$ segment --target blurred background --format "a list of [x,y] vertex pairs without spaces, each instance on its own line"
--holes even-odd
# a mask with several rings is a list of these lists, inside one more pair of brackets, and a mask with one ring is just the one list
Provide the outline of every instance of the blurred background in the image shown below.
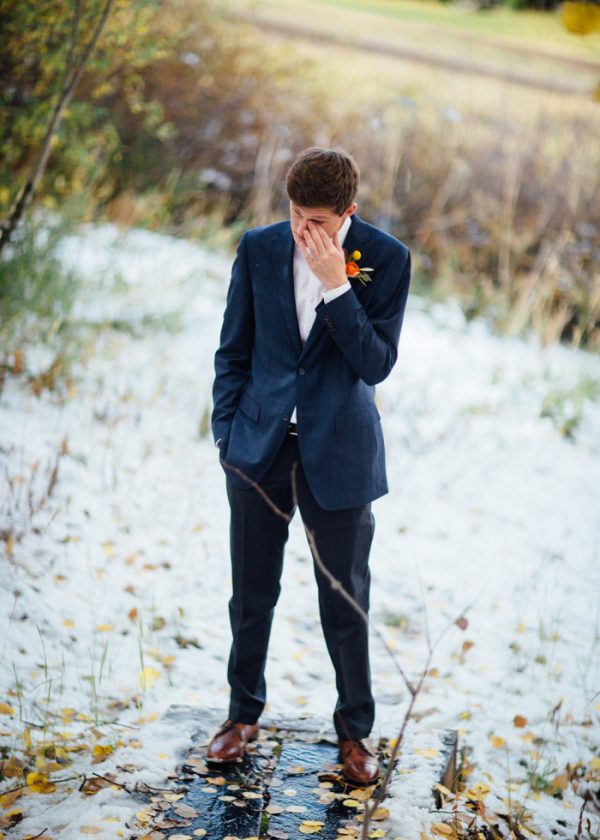
[[[151,830],[138,798],[118,798],[134,781],[163,790],[179,749],[189,744],[189,724],[159,721],[168,705],[210,707],[225,703],[230,580],[227,507],[210,425],[213,364],[234,250],[245,228],[289,217],[283,177],[294,156],[308,145],[339,145],[353,153],[362,171],[358,214],[404,241],[412,250],[414,271],[396,372],[379,388],[392,492],[378,503],[372,614],[389,646],[376,648],[373,661],[383,733],[399,732],[407,696],[387,653],[394,649],[408,674],[419,674],[431,639],[444,637],[410,722],[460,732],[460,804],[447,805],[473,827],[450,832],[445,824],[431,835],[599,840],[600,602],[600,3],[545,0],[220,0],[2,0],[0,7],[0,567],[2,571],[0,639],[0,833],[19,824],[19,837],[72,840],[84,833],[119,840],[141,812],[138,836]],[[327,715],[335,687],[320,629],[315,582],[300,520],[295,518],[269,663],[272,708],[288,715]],[[390,801],[396,836],[422,840],[434,813],[421,763],[412,783],[403,773]],[[420,760],[437,761],[418,739]]]
[[245,227],[287,217],[283,178],[295,153],[309,145],[340,145],[354,154],[363,172],[358,213],[406,242],[416,256],[412,291],[440,299],[453,295],[468,318],[483,315],[500,334],[536,333],[544,344],[560,341],[597,352],[600,347],[600,9],[596,3],[556,3],[552,0],[482,0],[478,3],[423,0],[171,0],[160,2],[112,0],[50,0],[41,6],[31,0],[8,0],[2,7],[0,46],[0,216],[3,228],[0,255],[3,368],[19,366],[11,355],[29,339],[32,323],[24,327],[23,312],[36,313],[49,330],[65,329],[78,284],[52,261],[53,248],[65,231],[84,221],[104,221],[152,229],[231,249]]

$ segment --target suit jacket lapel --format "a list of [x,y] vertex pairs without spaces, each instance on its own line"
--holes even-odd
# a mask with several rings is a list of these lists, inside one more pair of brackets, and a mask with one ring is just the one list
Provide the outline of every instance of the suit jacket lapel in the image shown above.
[[[343,246],[347,253],[350,254],[355,250],[360,250],[364,248],[364,245],[370,237],[368,229],[364,222],[354,213],[351,225],[345,240]],[[358,293],[365,288],[362,283],[354,278],[349,278],[352,288]],[[359,262],[369,265],[368,256],[363,254]]]
[[294,291],[293,260],[294,242],[290,230],[278,236],[273,252],[272,260],[278,287],[279,295],[286,324],[296,353],[300,354],[302,346],[297,317]]

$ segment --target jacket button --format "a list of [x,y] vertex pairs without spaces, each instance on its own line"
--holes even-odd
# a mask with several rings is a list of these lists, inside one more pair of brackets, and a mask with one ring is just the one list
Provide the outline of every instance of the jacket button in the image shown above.
[[302,376],[305,375],[306,371],[304,368],[299,368],[298,373],[298,374]]
[[288,422],[290,418],[286,415],[284,415],[282,419],[284,422]]

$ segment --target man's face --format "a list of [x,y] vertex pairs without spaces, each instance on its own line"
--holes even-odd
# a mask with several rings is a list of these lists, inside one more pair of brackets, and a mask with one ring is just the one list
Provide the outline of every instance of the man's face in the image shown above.
[[290,201],[290,218],[292,233],[295,242],[298,243],[302,240],[304,232],[309,221],[320,227],[331,238],[335,232],[339,231],[346,218],[354,213],[357,208],[357,204],[353,203],[340,217],[332,208],[307,208],[297,205]]

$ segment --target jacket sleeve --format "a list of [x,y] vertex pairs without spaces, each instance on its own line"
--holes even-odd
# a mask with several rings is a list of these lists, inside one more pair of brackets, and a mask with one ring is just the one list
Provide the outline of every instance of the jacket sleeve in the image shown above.
[[215,354],[215,378],[212,391],[213,407],[211,418],[212,429],[215,442],[220,441],[220,448],[223,453],[226,449],[231,426],[238,404],[241,392],[250,375],[252,350],[254,341],[254,322],[253,299],[247,259],[247,234],[244,234],[239,244],[232,271],[218,349]]
[[379,277],[375,273],[371,282],[380,284],[374,290],[368,305],[368,313],[354,293],[346,293],[326,304],[321,302],[316,310],[317,318],[322,320],[330,335],[356,374],[368,385],[374,385],[384,380],[390,373],[397,359],[399,341],[408,294],[411,274],[411,258],[409,249],[402,247],[389,266]]

